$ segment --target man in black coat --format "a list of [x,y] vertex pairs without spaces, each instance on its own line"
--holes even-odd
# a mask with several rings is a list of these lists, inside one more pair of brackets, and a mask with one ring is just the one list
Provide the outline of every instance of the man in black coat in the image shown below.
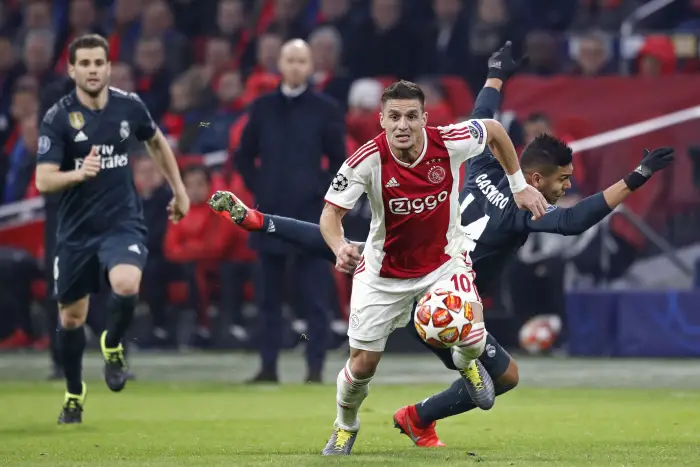
[[[312,70],[311,54],[307,42],[297,39],[287,42],[282,49],[279,66],[282,76],[282,84],[277,91],[260,97],[251,106],[248,123],[242,135],[234,162],[261,210],[313,222],[317,221],[323,206],[323,197],[331,180],[345,160],[345,133],[344,116],[338,105],[331,99],[309,88],[308,80]],[[282,306],[286,292],[293,290],[299,310],[305,314],[308,330],[305,334],[307,349],[308,381],[320,382],[328,331],[327,309],[333,285],[328,265],[266,235],[252,234],[251,246],[259,252],[259,276],[256,285],[256,297],[261,317],[259,342],[262,365],[260,372],[252,382],[277,382],[277,360],[283,332]],[[285,287],[285,278],[290,264],[296,281],[293,287]],[[327,168],[323,168],[324,154],[328,161]]]

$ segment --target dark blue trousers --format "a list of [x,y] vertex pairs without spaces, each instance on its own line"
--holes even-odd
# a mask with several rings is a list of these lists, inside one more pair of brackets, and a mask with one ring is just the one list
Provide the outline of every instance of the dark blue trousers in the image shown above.
[[288,297],[295,297],[295,310],[298,317],[305,319],[308,327],[306,336],[300,336],[306,345],[307,364],[310,371],[321,370],[324,362],[329,331],[328,307],[330,302],[329,298],[333,285],[332,276],[329,264],[325,259],[300,255],[283,255],[260,252],[256,285],[256,297],[259,313],[259,336],[257,340],[260,346],[262,368],[264,372],[276,373],[278,357],[286,324],[282,317],[282,305]]

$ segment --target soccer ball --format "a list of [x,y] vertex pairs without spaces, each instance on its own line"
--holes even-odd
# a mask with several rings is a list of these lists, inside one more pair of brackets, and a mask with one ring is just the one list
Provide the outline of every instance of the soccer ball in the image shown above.
[[532,318],[525,323],[521,328],[519,334],[520,347],[530,354],[538,354],[546,352],[550,350],[556,341],[561,330],[562,324],[560,317],[555,315],[540,315]]
[[419,300],[414,316],[415,327],[422,340],[431,345],[438,348],[446,348],[458,345],[466,339],[472,329],[474,316],[472,308],[465,295],[446,284],[445,286],[438,286],[430,291]]

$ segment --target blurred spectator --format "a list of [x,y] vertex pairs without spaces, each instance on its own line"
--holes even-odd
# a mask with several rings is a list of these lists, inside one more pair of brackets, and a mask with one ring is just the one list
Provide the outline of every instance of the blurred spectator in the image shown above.
[[676,72],[676,60],[674,44],[670,37],[662,35],[651,35],[647,37],[643,46],[639,52],[637,59],[638,63],[638,71],[641,76],[653,77],[672,74]]
[[382,84],[377,80],[373,78],[363,78],[353,82],[349,92],[348,101],[348,112],[346,119],[348,132],[353,139],[363,144],[373,138],[382,131],[378,116],[380,109],[380,100],[383,89]]
[[[177,224],[168,224],[165,241],[165,255],[168,260],[185,266],[192,306],[197,310],[197,330],[192,339],[193,345],[204,347],[210,343],[211,330],[208,313],[211,291],[206,276],[208,263],[219,260],[229,252],[234,244],[240,229],[220,217],[209,208],[207,201],[212,191],[212,180],[210,171],[204,166],[190,166],[183,171],[183,180],[192,205],[187,217]],[[243,327],[244,323],[241,311],[241,302],[228,311],[234,314],[231,318],[233,324]],[[243,277],[239,284],[226,284],[226,287],[243,287]]]
[[548,32],[542,31],[534,31],[527,35],[525,43],[525,54],[529,57],[529,61],[526,67],[522,71],[542,76],[550,76],[560,72],[560,61],[557,49],[556,38]]
[[218,36],[225,39],[229,42],[231,48],[233,61],[239,67],[247,67],[252,66],[255,59],[254,54],[254,47],[252,47],[252,37],[246,26],[245,6],[242,0],[219,0],[217,7],[216,22]]
[[[261,211],[288,216],[307,221],[316,222],[323,205],[323,198],[331,179],[345,160],[345,134],[342,112],[331,100],[309,88],[307,84],[312,72],[311,53],[307,44],[299,39],[286,43],[281,52],[279,67],[284,79],[278,91],[262,96],[252,104],[248,123],[243,133],[234,161]],[[296,309],[297,313],[307,315],[308,334],[315,337],[306,342],[308,374],[306,381],[320,381],[326,348],[326,338],[329,332],[327,310],[333,285],[330,280],[329,265],[321,259],[298,254],[294,248],[266,235],[253,233],[250,244],[259,251],[260,275],[256,291],[265,339],[259,339],[262,364],[260,371],[253,381],[277,382],[277,363],[283,331],[282,310],[285,271],[290,261],[294,260],[295,276],[298,280],[298,297],[303,297]],[[329,162],[327,170],[322,170],[322,157],[325,153]],[[296,187],[290,191],[280,187]]]
[[296,38],[306,39],[308,35],[309,31],[308,27],[305,23],[303,16],[303,5],[301,0],[274,0],[274,18],[267,31],[279,34],[283,40],[288,40]]
[[241,98],[243,93],[243,85],[241,76],[238,71],[231,70],[223,73],[214,86],[215,101],[211,109],[202,112],[201,117],[202,124],[198,122],[196,135],[189,151],[200,154],[227,149],[230,128],[243,112],[245,107]]
[[318,28],[310,35],[309,42],[312,51],[314,70],[311,81],[317,89],[334,98],[341,106],[345,109],[351,80],[348,74],[341,67],[341,55],[343,48],[342,37],[336,29],[330,26],[323,26]]
[[27,33],[25,39],[23,53],[23,71],[37,79],[42,86],[59,79],[52,69],[53,62],[54,38],[54,34],[47,30],[32,30]]
[[12,130],[11,118],[9,114],[9,109],[11,104],[12,90],[20,72],[11,42],[8,37],[0,37],[0,149],[4,145]]
[[575,44],[574,56],[575,60],[571,70],[571,74],[591,77],[610,74],[614,72],[612,68],[610,59],[611,55],[611,45],[606,36],[601,33],[596,32],[592,32],[578,38]]
[[37,340],[31,314],[31,282],[40,276],[39,263],[28,252],[14,248],[2,246],[0,250],[0,281],[3,285],[0,289],[0,328],[9,330],[11,334],[0,341],[0,350],[15,349],[27,347],[33,344],[40,350],[44,350],[48,344],[47,339]]
[[433,0],[433,9],[435,16],[435,21],[430,30],[430,45],[426,47],[427,55],[426,61],[431,73],[453,75],[460,76],[467,80],[470,69],[469,42],[469,25],[465,8],[460,0]]
[[159,38],[142,38],[137,43],[135,59],[136,89],[141,98],[147,106],[155,120],[159,120],[167,108],[169,99],[168,93],[170,76],[165,66],[165,53],[163,40]]
[[550,119],[546,114],[538,112],[534,112],[527,117],[524,123],[525,144],[529,144],[531,142],[538,136],[544,134],[555,135]]
[[103,34],[99,26],[98,21],[97,12],[93,0],[71,0],[68,9],[68,25],[60,35],[56,45],[56,54],[58,58],[54,69],[56,73],[65,73],[67,70],[69,55],[68,54],[68,47],[74,39],[84,34],[90,33]]
[[342,62],[345,63],[345,57],[347,53],[347,46],[353,38],[353,33],[357,23],[356,19],[351,9],[351,0],[319,0],[319,8],[317,18],[317,22],[319,26],[331,26],[337,30],[341,36],[341,43],[346,45],[343,51],[343,58]]
[[9,155],[9,165],[5,179],[3,201],[5,204],[23,199],[30,183],[32,179],[36,162],[36,155],[38,139],[37,117],[35,113],[21,117],[19,128],[19,138]]
[[204,70],[206,74],[205,78],[207,82],[215,83],[221,73],[226,69],[233,68],[232,51],[232,47],[230,43],[227,39],[214,37],[208,39],[206,43],[204,66]]
[[177,146],[181,152],[188,153],[198,130],[201,114],[198,107],[202,90],[201,75],[197,70],[189,70],[178,77],[170,86],[170,103],[168,111],[163,116],[161,126],[162,130]]
[[165,258],[163,247],[168,220],[167,215],[167,207],[172,197],[171,193],[162,175],[151,158],[143,154],[133,158],[134,183],[142,200],[144,217],[148,231],[146,245],[149,254],[148,261],[143,274],[142,289],[141,295],[149,307],[152,319],[152,334],[148,346],[159,347],[167,347],[176,344],[168,318],[167,311],[168,297],[167,293],[169,278],[172,278],[172,266]]
[[163,0],[152,0],[146,4],[142,14],[141,23],[141,37],[146,38],[160,38],[166,46],[166,66],[169,72],[177,74],[185,70],[189,64],[191,59],[190,55],[189,44],[186,37],[176,30],[174,28],[173,16],[168,3]]
[[475,95],[483,84],[487,73],[487,64],[488,57],[508,40],[513,41],[515,54],[519,55],[519,46],[523,32],[520,29],[520,22],[511,18],[506,0],[477,0],[475,9],[469,28],[469,51],[471,58],[469,75],[467,81]]
[[438,80],[422,78],[418,80],[417,83],[425,93],[425,110],[428,114],[429,124],[432,126],[445,126],[454,123],[455,117],[445,99],[445,95]]
[[406,23],[401,23],[401,7],[402,3],[398,0],[371,0],[370,17],[362,22],[355,30],[354,38],[346,45],[349,49],[347,58],[349,70],[353,77],[390,76],[411,80],[423,72],[424,39],[416,29]]
[[139,38],[140,23],[139,21],[144,3],[142,0],[115,0],[113,12],[113,22],[108,29],[112,31],[108,38],[110,47],[110,61],[124,61],[133,65],[134,52]]
[[[19,81],[12,95],[11,106],[9,110],[9,131],[3,145],[0,149],[0,188],[4,199],[10,190],[10,198],[14,199],[15,195],[19,190],[14,184],[18,173],[22,173],[24,161],[22,159],[26,151],[22,139],[22,123],[31,117],[36,115],[38,108],[37,94],[34,88],[27,85],[22,85]],[[25,128],[25,136],[30,129]],[[7,184],[12,181],[12,188]]]
[[[32,31],[49,31],[53,29],[51,18],[51,6],[49,0],[35,0],[27,2],[23,9],[22,18],[22,24],[15,38],[16,44],[23,48],[27,35]],[[53,47],[48,51],[53,52]]]
[[587,29],[601,29],[607,31],[611,31],[618,32],[623,21],[640,5],[645,2],[642,0],[579,0],[578,11],[571,28],[580,30]]
[[267,33],[259,37],[256,45],[257,49],[257,63],[248,73],[243,100],[247,103],[249,103],[262,94],[269,92],[279,84],[278,64],[282,42],[280,35]]
[[511,17],[516,18],[524,25],[527,30],[537,30],[541,29],[551,31],[564,31],[570,26],[576,15],[579,8],[578,0],[560,1],[562,0],[529,0],[520,2],[510,2],[511,10]]
[[122,62],[116,62],[111,65],[110,85],[128,92],[134,92],[136,91],[132,67],[127,64]]
[[277,68],[279,60],[280,52],[283,40],[279,34],[269,33],[265,33],[258,37],[256,45],[256,64],[251,71],[252,74],[265,73],[277,74],[278,70]]

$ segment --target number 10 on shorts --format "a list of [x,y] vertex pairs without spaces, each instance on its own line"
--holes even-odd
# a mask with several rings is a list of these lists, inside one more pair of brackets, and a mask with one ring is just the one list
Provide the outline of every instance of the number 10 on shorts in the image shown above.
[[457,274],[454,274],[450,279],[455,290],[464,292],[465,293],[474,293],[479,301],[481,301],[478,292],[476,288],[472,283],[473,279],[473,273],[471,277],[465,273],[461,273]]

